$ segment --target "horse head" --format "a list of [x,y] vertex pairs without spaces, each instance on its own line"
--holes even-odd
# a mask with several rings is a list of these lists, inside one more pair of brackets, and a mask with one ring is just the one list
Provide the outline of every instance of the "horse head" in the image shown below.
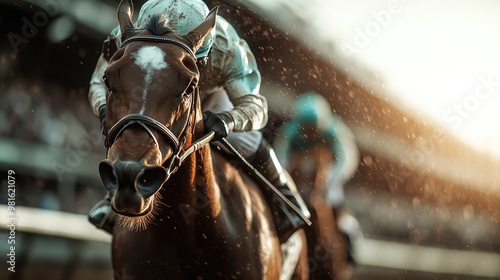
[[168,19],[161,16],[150,18],[150,22],[142,29],[135,28],[132,22],[133,5],[131,1],[122,0],[118,8],[117,15],[122,36],[120,49],[113,55],[103,77],[107,90],[106,124],[109,129],[107,137],[108,158],[100,163],[99,170],[101,178],[111,197],[111,206],[122,218],[151,216],[155,207],[155,197],[163,185],[180,164],[178,155],[186,146],[190,145],[192,135],[191,130],[202,117],[195,115],[199,72],[194,54],[201,45],[205,36],[214,28],[217,9],[212,10],[204,21],[185,35],[178,34],[168,27]]

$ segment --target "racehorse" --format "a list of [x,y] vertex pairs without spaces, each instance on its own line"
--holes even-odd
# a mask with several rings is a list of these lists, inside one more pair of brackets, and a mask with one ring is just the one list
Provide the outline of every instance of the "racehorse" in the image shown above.
[[307,240],[308,242],[310,274],[310,279],[346,279],[350,277],[352,270],[351,264],[348,262],[347,241],[338,228],[332,207],[326,202],[325,197],[328,177],[328,172],[331,172],[334,159],[332,154],[329,148],[320,144],[314,146],[305,150],[298,150],[293,152],[289,159],[289,171],[298,188],[301,192],[311,212],[311,216],[312,226],[306,229]]
[[304,245],[291,256],[299,259],[291,273],[286,274],[282,264],[287,260],[283,256],[269,208],[255,182],[245,174],[240,174],[230,161],[207,145],[213,135],[204,133],[198,85],[200,75],[194,53],[215,25],[217,9],[212,10],[205,20],[186,35],[180,35],[165,27],[160,18],[152,17],[150,25],[158,28],[133,29],[132,17],[133,5],[131,1],[122,0],[118,8],[118,18],[123,44],[110,60],[104,79],[108,91],[106,113],[108,157],[99,164],[100,177],[110,194],[111,206],[117,217],[117,223],[113,230],[112,249],[112,262],[115,279],[280,279],[289,278],[308,279],[307,251],[304,232],[300,230],[288,240]]

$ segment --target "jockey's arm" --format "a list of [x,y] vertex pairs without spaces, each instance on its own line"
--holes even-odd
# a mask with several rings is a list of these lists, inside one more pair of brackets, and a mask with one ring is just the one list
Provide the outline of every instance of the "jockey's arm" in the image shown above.
[[239,37],[231,26],[224,26],[223,31],[225,31],[225,35],[227,42],[223,48],[224,52],[221,64],[224,70],[224,79],[223,86],[235,108],[227,112],[232,118],[234,122],[233,131],[244,131],[257,130],[262,128],[267,124],[268,116],[268,106],[266,98],[260,94],[261,76],[255,58],[248,45],[244,40]]
[[112,30],[103,44],[101,55],[99,57],[95,68],[90,80],[90,84],[88,96],[90,104],[92,108],[95,115],[99,117],[103,117],[99,115],[101,106],[106,105],[106,95],[107,91],[106,87],[104,83],[103,76],[106,69],[109,65],[109,60],[118,48],[119,42],[119,26]]
[[102,54],[98,60],[94,71],[91,77],[89,91],[88,95],[89,101],[95,115],[99,117],[99,111],[100,107],[106,104],[106,94],[107,90],[104,84],[103,78],[104,72],[109,65],[107,61]]

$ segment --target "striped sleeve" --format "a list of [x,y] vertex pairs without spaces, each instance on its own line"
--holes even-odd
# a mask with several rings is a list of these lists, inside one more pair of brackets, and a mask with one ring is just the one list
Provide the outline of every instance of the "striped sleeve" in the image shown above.
[[106,91],[107,91],[102,78],[106,69],[108,65],[108,61],[101,55],[98,60],[96,67],[91,77],[89,91],[88,95],[89,101],[95,115],[99,117],[99,110],[100,106],[106,104]]

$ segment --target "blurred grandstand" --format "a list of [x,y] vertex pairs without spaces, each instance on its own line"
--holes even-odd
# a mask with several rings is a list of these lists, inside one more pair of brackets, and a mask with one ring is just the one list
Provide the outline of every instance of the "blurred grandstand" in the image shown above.
[[[302,91],[315,90],[327,97],[336,113],[346,120],[355,133],[362,153],[362,163],[347,189],[348,204],[359,218],[367,239],[358,249],[361,265],[353,279],[459,279],[500,278],[498,232],[500,228],[499,161],[472,149],[449,134],[436,124],[403,110],[384,96],[382,82],[361,66],[336,53],[334,45],[327,56],[321,44],[292,25],[300,20],[293,12],[281,7],[289,16],[281,19],[265,20],[273,11],[255,1],[206,1],[210,6],[221,5],[220,14],[232,21],[255,52],[263,75],[262,93],[268,97],[274,118],[265,131],[270,136],[289,116],[284,100],[291,100]],[[87,101],[88,82],[107,32],[116,24],[115,9],[119,1],[104,0],[66,1],[53,0],[51,9],[37,1],[0,1],[1,18],[0,69],[2,102],[0,106],[0,170],[4,175],[1,180],[0,203],[7,203],[7,170],[16,170],[16,204],[20,206],[18,268],[19,273],[11,274],[4,268],[0,273],[0,279],[106,279],[110,276],[109,238],[88,225],[84,215],[105,194],[97,174],[97,163],[105,156],[97,119],[93,114]],[[14,46],[7,34],[23,35],[23,24],[36,18],[46,18],[25,41]],[[7,244],[6,220],[0,214],[0,260],[5,263]],[[56,221],[49,224],[35,222],[40,219]],[[137,8],[145,1],[134,1]]]

